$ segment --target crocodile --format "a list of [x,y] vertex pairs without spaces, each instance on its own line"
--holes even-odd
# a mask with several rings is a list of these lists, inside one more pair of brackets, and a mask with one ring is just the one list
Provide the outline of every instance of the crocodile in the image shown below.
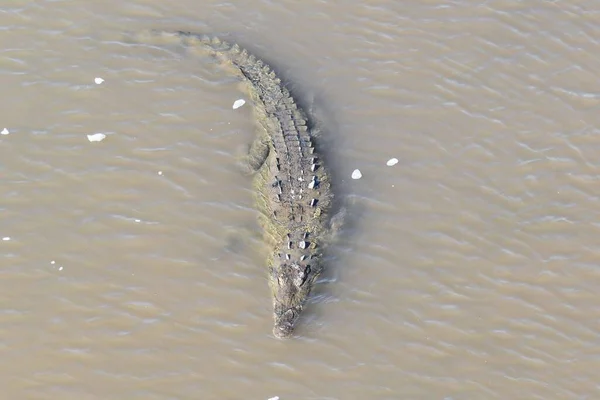
[[154,34],[167,35],[176,39],[185,46],[204,49],[240,77],[253,104],[259,132],[250,146],[246,164],[253,174],[255,200],[265,241],[269,248],[267,261],[269,285],[272,293],[273,313],[273,335],[280,339],[291,337],[298,319],[316,281],[323,269],[323,250],[333,230],[331,217],[333,196],[329,173],[315,144],[316,133],[308,124],[307,114],[297,103],[270,66],[238,46],[215,37],[180,31],[174,32],[154,32]]

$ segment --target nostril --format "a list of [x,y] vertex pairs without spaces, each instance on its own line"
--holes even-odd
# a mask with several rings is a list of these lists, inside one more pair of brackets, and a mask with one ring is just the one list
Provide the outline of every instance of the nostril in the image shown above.
[[285,326],[277,326],[273,328],[273,334],[276,338],[280,339],[284,339],[290,337],[292,334],[292,329]]

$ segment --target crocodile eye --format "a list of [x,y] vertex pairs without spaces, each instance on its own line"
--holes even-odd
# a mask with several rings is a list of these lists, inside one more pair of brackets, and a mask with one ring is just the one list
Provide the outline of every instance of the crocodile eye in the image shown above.
[[302,273],[300,286],[302,286],[306,281],[311,271],[311,268],[308,264]]

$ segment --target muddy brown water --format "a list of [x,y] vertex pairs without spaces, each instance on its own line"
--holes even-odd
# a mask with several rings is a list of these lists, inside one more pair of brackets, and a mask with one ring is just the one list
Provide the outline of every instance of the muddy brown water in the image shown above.
[[[600,399],[600,309],[597,292],[600,285],[600,4],[596,2],[498,1],[295,2],[291,1],[74,1],[17,1],[0,4],[0,127],[10,133],[0,136],[0,351],[1,399],[326,399]],[[278,341],[271,334],[271,308],[263,264],[264,252],[255,220],[250,181],[235,168],[236,158],[255,133],[250,103],[232,111],[233,101],[244,97],[236,80],[205,58],[158,46],[134,46],[120,39],[122,34],[152,28],[226,33],[274,65],[300,100],[314,105],[327,129],[326,140],[342,193],[351,205],[352,222],[338,245],[292,341]],[[105,133],[102,142],[89,142],[86,134]],[[362,170],[362,180],[349,178],[355,168]],[[391,168],[385,163],[394,156],[400,162]]]

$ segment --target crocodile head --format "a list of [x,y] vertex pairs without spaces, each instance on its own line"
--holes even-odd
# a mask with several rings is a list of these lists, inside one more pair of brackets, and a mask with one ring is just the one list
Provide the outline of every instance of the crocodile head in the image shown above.
[[300,315],[304,305],[309,295],[318,271],[315,265],[315,259],[311,259],[310,263],[300,262],[281,262],[271,268],[270,278],[270,282],[273,294],[274,325],[273,332],[274,336],[280,339],[290,337],[293,333],[295,324]]

